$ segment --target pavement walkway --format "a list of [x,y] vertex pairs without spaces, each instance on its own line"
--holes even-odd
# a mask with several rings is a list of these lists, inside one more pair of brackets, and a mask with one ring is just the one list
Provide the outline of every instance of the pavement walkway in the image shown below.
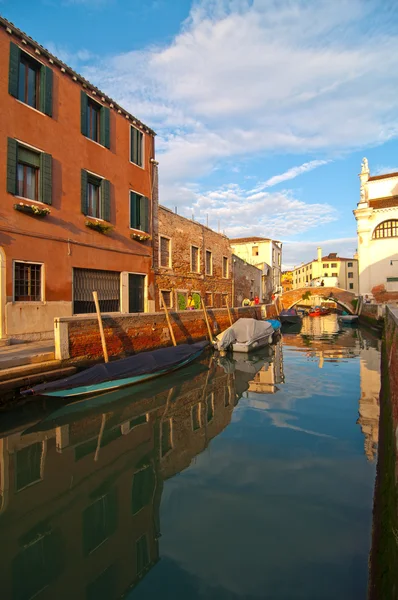
[[44,340],[42,341],[21,343],[0,347],[0,374],[3,369],[8,369],[21,366],[42,363],[54,360],[55,350],[52,340]]

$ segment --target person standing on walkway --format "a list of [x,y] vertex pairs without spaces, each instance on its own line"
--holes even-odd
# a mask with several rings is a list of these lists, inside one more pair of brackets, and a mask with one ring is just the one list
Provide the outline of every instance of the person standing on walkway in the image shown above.
[[188,295],[187,305],[187,309],[190,310],[194,310],[195,308],[195,303],[191,294]]

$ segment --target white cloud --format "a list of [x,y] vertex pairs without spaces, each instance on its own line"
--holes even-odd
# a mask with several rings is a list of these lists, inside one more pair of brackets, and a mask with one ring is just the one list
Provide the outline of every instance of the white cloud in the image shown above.
[[203,192],[196,186],[187,186],[180,189],[180,194],[176,193],[177,189],[171,188],[166,190],[167,195],[171,196],[174,190],[172,207],[178,206],[180,214],[191,218],[192,212],[202,224],[208,221],[210,227],[217,230],[220,223],[220,230],[225,232],[229,237],[238,237],[252,235],[256,235],[280,239],[289,235],[302,233],[314,227],[328,223],[338,218],[338,213],[332,206],[326,203],[316,203],[310,204],[296,198],[290,190],[283,190],[271,193],[257,188],[245,189],[237,184],[228,184],[214,190]]
[[327,152],[380,143],[398,134],[397,88],[398,80],[398,37],[393,25],[393,13],[398,11],[397,4],[381,4],[374,0],[337,0],[332,3],[327,0],[235,0],[204,0],[196,4],[181,31],[169,45],[113,56],[86,72],[88,76],[134,113],[158,130],[161,178],[165,183],[196,179],[227,158],[271,152]]
[[398,166],[391,166],[377,165],[370,175],[380,175],[385,174],[394,173],[398,172]]
[[302,174],[310,171],[329,162],[328,160],[314,160],[298,166],[293,167],[287,171],[279,175],[274,176],[270,178],[264,183],[257,186],[256,190],[259,191],[276,185],[285,181],[293,179]]

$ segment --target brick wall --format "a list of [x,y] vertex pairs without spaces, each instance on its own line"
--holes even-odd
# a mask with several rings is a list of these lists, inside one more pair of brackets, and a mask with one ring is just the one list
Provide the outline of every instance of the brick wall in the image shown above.
[[[232,305],[231,251],[228,238],[197,222],[185,218],[164,207],[159,206],[158,215],[158,230],[159,236],[164,236],[171,239],[171,264],[169,268],[160,266],[159,251],[155,255],[156,311],[160,308],[159,290],[172,291],[172,307],[177,308],[177,291],[188,293],[198,292],[205,298],[206,292],[213,294],[212,306],[221,307],[221,294],[227,294],[229,305]],[[191,272],[191,244],[199,248],[199,272]],[[212,254],[212,275],[206,275],[205,264],[205,250],[210,250]],[[228,278],[223,278],[222,273],[223,257],[228,257]]]
[[235,255],[232,256],[233,264],[233,286],[234,306],[241,306],[244,299],[252,299],[257,295],[262,302],[261,293],[261,285],[262,271],[254,265],[251,265],[242,259]]
[[397,542],[398,520],[397,510],[398,500],[398,468],[397,445],[398,411],[398,311],[396,307],[388,306],[386,309],[384,337],[382,346],[380,410],[378,461],[374,499],[373,518],[372,546],[370,558],[370,577],[368,599],[373,600],[389,599],[394,600],[398,599],[398,573],[396,567],[398,559],[398,547]]
[[[166,318],[163,312],[149,314],[145,313],[125,316],[121,315],[103,316],[103,322],[108,353],[111,358],[172,345]],[[90,361],[99,359],[103,356],[97,318],[91,317],[67,317],[56,320],[55,327],[56,357],[60,359],[71,359],[75,361]],[[171,312],[170,314],[173,330],[177,343],[191,342],[207,337],[207,330],[203,310]],[[230,324],[227,309],[208,310],[209,319],[213,333],[216,334],[228,328]],[[240,317],[261,318],[261,306],[230,309],[233,321]],[[269,307],[268,317],[273,316],[272,307]]]

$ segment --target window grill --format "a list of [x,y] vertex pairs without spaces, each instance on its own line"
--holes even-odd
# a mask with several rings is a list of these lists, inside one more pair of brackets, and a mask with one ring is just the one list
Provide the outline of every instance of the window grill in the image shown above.
[[93,291],[97,291],[99,302],[101,312],[120,312],[120,272],[100,270],[73,268],[73,310],[74,314],[96,313],[93,297]]
[[41,301],[41,269],[42,265],[19,262],[15,262],[14,269],[14,297],[15,301]]

